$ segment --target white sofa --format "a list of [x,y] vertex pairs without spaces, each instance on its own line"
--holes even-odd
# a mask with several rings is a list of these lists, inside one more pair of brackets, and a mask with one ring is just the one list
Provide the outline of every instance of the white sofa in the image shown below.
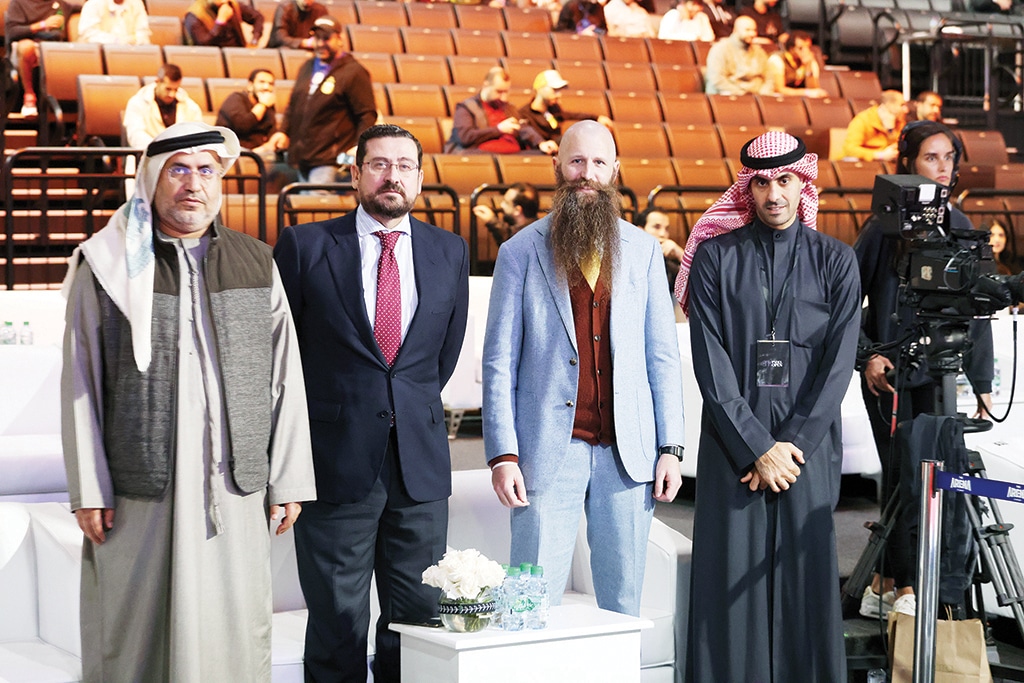
[[[66,504],[0,502],[0,671],[0,680],[22,683],[61,683],[80,680],[79,593],[82,536]],[[644,586],[642,616],[653,621],[656,627],[642,632],[642,680],[646,683],[669,683],[682,680],[691,545],[688,539],[654,519],[648,547],[647,571]],[[508,562],[509,536],[508,511],[499,504],[491,489],[488,470],[454,472],[449,524],[449,546],[461,549],[474,547],[498,562]],[[305,604],[298,584],[291,533],[272,539],[274,621],[273,640],[273,683],[301,682],[303,641],[306,619]],[[584,531],[580,528],[566,602],[595,604]],[[373,619],[379,613],[373,597]]]

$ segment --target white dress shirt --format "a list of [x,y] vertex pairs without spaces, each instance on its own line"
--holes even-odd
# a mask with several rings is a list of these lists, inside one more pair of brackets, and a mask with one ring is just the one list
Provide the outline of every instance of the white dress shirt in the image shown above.
[[[375,321],[378,261],[382,252],[381,240],[372,233],[379,231],[390,231],[359,206],[356,212],[356,231],[358,236],[361,258],[361,271],[364,302],[371,328]],[[403,342],[418,304],[418,294],[415,281],[411,228],[408,213],[394,229],[404,234],[396,242],[394,251],[400,274],[401,296],[401,337]]]

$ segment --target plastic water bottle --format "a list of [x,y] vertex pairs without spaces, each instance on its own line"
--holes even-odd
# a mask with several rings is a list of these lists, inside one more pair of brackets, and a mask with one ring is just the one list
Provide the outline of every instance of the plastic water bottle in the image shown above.
[[528,628],[529,613],[532,611],[534,605],[531,591],[532,587],[532,563],[524,562],[520,564],[519,590],[516,608],[521,614],[524,628]]
[[34,337],[32,329],[29,322],[25,321],[19,333],[18,339],[18,343],[22,345],[32,345]]
[[531,571],[530,590],[529,590],[532,606],[531,610],[527,614],[526,627],[530,629],[543,629],[547,627],[550,605],[550,598],[546,579],[544,577],[544,572],[542,566],[534,566]]
[[[495,610],[491,618],[491,626],[498,629],[502,629],[502,619],[504,608],[504,579],[502,584],[492,588],[490,593],[495,604]],[[501,566],[507,578],[509,568],[506,563]]]
[[17,344],[17,335],[12,321],[6,321],[0,331],[0,345],[12,345]]
[[520,567],[510,567],[501,590],[502,600],[501,607],[502,611],[501,618],[501,626],[503,630],[512,631],[518,631],[524,628],[522,612],[518,607],[521,596],[520,585]]

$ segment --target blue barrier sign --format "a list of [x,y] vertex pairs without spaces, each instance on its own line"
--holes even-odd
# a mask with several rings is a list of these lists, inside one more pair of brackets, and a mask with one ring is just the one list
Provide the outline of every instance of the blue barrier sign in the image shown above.
[[1024,503],[1024,485],[953,473],[938,469],[934,474],[935,487],[939,489],[1019,503]]

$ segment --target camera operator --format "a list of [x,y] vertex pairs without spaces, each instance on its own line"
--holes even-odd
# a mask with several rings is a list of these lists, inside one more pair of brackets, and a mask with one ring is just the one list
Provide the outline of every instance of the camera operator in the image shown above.
[[[899,457],[890,446],[893,404],[897,405],[897,422],[934,411],[936,383],[928,373],[927,359],[920,358],[912,366],[904,360],[895,374],[902,344],[894,344],[894,348],[870,355],[864,364],[862,375],[862,392],[883,469],[883,508],[899,483]],[[907,242],[898,238],[884,238],[880,219],[873,215],[863,227],[854,246],[859,264],[863,293],[868,299],[863,312],[860,349],[896,342],[914,327],[914,309],[899,303],[900,276],[897,268],[906,250]],[[899,516],[887,543],[885,579],[876,574],[862,596],[860,613],[870,619],[887,614],[890,609],[913,615],[917,609],[913,586],[916,554],[912,529]],[[962,146],[950,129],[940,123],[926,120],[908,124],[899,137],[897,174],[916,174],[951,188],[956,184]],[[971,351],[965,354],[964,366],[978,401],[978,417],[990,409],[993,360],[991,328],[988,320],[975,320],[970,323]],[[965,214],[949,205],[949,227],[954,230],[972,230],[973,226]]]

